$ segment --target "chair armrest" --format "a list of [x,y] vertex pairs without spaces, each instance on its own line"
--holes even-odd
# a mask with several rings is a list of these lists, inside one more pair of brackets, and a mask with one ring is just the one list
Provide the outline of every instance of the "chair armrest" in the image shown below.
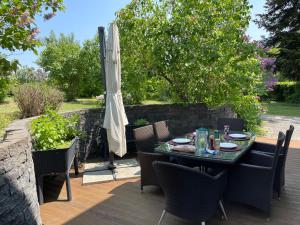
[[273,159],[274,159],[273,156],[266,154],[265,154],[261,152],[253,151],[246,155],[245,159],[245,163],[247,164],[259,166],[266,167],[272,167]]
[[276,149],[276,145],[267,143],[258,142],[254,142],[252,146],[251,145],[251,150],[254,150],[267,153],[274,153]]
[[[234,177],[234,182],[241,183],[239,182],[247,183],[247,185],[256,185],[259,183],[261,186],[264,182],[266,185],[272,181],[272,168],[270,167],[261,166],[246,164],[247,163],[242,163],[232,169],[231,174],[231,178]],[[240,179],[244,177],[248,179]]]

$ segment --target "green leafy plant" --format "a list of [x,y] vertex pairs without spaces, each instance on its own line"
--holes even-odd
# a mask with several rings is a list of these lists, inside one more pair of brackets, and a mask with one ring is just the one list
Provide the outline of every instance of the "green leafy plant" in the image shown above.
[[140,119],[135,120],[134,125],[139,126],[148,125],[149,123],[150,122],[145,119],[142,118]]
[[9,80],[6,78],[0,77],[0,103],[1,103],[5,100],[5,96],[6,97],[9,90]]
[[74,137],[83,135],[82,133],[78,128],[80,121],[80,116],[77,114],[73,115],[70,117],[64,117],[56,112],[49,110],[43,115],[36,119],[32,121],[31,126],[31,132],[35,149],[40,150],[54,149],[60,147],[65,145],[63,144],[69,143]]
[[[43,16],[45,20],[48,20],[55,16],[56,12],[64,9],[63,0],[36,0],[32,1],[8,0],[0,0],[0,19],[1,23],[0,42],[0,48],[9,51],[13,52],[17,50],[23,50],[21,51],[31,50],[37,53],[36,47],[40,46],[40,43],[37,37],[39,30],[35,21],[36,16]],[[1,73],[0,76],[9,75],[12,70],[16,70],[18,62],[15,60],[11,61],[4,56],[0,54],[0,69]]]

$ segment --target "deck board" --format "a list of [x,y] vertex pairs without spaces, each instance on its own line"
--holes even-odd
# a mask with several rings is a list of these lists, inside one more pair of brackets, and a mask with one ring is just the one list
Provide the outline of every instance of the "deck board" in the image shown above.
[[[41,214],[44,225],[146,225],[153,225],[157,223],[164,205],[164,199],[163,195],[159,189],[151,187],[145,187],[144,193],[140,193],[139,183],[139,179],[132,179],[99,184],[87,185],[82,186],[82,176],[71,178],[73,198],[71,202],[66,201],[66,195],[65,186],[61,178],[49,179],[45,185],[45,194],[50,197],[46,200],[47,202],[41,206]],[[272,201],[272,213],[270,222],[266,222],[266,218],[264,214],[257,210],[240,204],[230,203],[225,203],[225,207],[230,221],[221,221],[218,213],[206,224],[211,225],[223,224],[226,225],[252,225],[256,224],[277,225],[298,225],[300,220],[300,149],[290,149],[287,162],[286,173],[286,186],[280,201],[275,199]],[[171,215],[167,214],[162,225],[191,225],[195,223],[182,220]]]

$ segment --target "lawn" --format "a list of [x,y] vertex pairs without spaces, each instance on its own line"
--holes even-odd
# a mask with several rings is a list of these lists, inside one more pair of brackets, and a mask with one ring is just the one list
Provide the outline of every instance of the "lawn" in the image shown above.
[[[5,127],[14,120],[19,118],[20,116],[20,112],[16,104],[13,100],[13,98],[7,98],[5,102],[1,104],[0,105],[0,137],[3,135]],[[76,101],[72,102],[64,102],[61,106],[59,110],[59,112],[64,112],[77,110],[81,109],[96,108],[100,106],[99,103],[97,103],[96,99],[91,98],[89,99],[77,99]]]
[[269,103],[265,103],[265,105],[267,108],[267,114],[274,115],[291,116],[300,117],[300,104],[278,103],[280,102],[271,102]]

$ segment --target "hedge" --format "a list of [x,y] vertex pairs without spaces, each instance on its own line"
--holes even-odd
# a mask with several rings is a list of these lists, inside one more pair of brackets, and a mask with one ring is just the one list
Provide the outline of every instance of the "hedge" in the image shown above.
[[269,93],[268,96],[266,96],[268,100],[272,100],[282,102],[296,103],[300,103],[300,82],[290,81],[287,81],[283,82],[278,82],[274,88],[274,90]]

